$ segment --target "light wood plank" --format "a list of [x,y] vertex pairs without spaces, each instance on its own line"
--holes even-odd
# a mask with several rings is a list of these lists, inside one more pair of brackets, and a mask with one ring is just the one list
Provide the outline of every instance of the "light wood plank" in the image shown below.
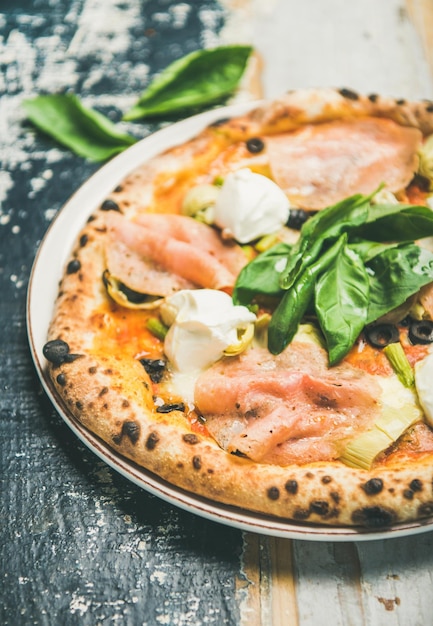
[[419,34],[430,71],[432,77],[433,75],[433,4],[432,0],[406,0],[407,9],[411,20]]
[[272,587],[271,591],[272,621],[273,626],[295,626],[299,625],[296,595],[296,583],[293,564],[293,542],[289,540],[285,539],[269,537],[269,548],[271,563],[271,573]]
[[252,533],[244,533],[244,543],[241,568],[241,575],[237,582],[237,593],[241,614],[241,621],[240,626],[299,626],[294,572],[293,567],[293,555],[292,542],[288,540],[257,535]]

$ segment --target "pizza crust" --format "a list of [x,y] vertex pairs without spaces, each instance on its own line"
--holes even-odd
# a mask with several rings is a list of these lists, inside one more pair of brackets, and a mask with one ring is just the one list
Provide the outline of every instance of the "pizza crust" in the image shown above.
[[[70,414],[117,452],[174,485],[214,501],[306,524],[376,528],[433,516],[433,454],[424,454],[407,464],[382,465],[370,471],[352,469],[338,462],[283,467],[256,463],[225,452],[210,438],[192,431],[183,413],[178,411],[162,414],[157,412],[150,378],[138,359],[93,349],[94,329],[98,322],[96,312],[108,298],[101,279],[104,270],[105,210],[97,209],[81,232],[59,287],[59,292],[47,341],[62,339],[68,344],[71,358],[60,364],[47,363],[48,372],[57,394]],[[319,92],[294,92],[241,118],[218,125],[218,133],[243,138],[287,129],[311,120],[317,121],[343,115],[385,115],[431,132],[433,128],[432,104],[399,104],[390,100],[349,96],[330,90]],[[198,138],[161,156],[134,172],[112,196],[125,214],[133,214],[143,208],[160,173],[193,161],[214,139],[214,130],[207,129]]]

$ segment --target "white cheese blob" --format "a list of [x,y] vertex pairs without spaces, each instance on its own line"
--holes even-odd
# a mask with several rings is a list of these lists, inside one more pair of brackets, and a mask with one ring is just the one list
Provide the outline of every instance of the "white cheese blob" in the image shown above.
[[288,220],[290,207],[290,203],[284,192],[270,179],[263,175],[255,173],[246,168],[227,174],[215,204],[214,209],[214,221],[221,229],[240,243],[248,243],[262,236],[274,233],[280,229]]
[[164,350],[173,368],[179,372],[192,372],[206,369],[221,358],[228,347],[239,344],[238,330],[245,329],[256,320],[256,316],[243,306],[234,305],[231,297],[224,292],[210,289],[201,289],[197,290],[183,290],[166,299],[161,308],[162,320],[170,327],[165,339]]
[[431,426],[433,426],[433,353],[431,353],[422,360],[416,363],[414,370],[415,370],[415,384],[420,404],[424,412],[427,423]]

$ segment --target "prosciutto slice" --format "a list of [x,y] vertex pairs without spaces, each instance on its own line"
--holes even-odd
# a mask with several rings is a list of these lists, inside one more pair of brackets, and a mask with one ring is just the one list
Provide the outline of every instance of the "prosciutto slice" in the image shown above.
[[319,210],[356,193],[371,194],[381,183],[385,183],[387,189],[394,192],[404,189],[412,179],[418,164],[417,150],[422,143],[422,134],[418,129],[401,126],[389,119],[367,118],[339,120],[318,124],[309,124],[293,132],[267,137],[266,142],[272,175],[294,204],[302,208]]
[[225,243],[214,229],[189,217],[170,214],[144,214],[132,221],[120,214],[113,212],[108,216],[108,242],[106,248],[106,261],[109,272],[128,287],[141,293],[162,296],[168,296],[180,289],[187,289],[200,287],[225,290],[230,292],[240,271],[247,261],[246,257],[240,247],[231,243]]
[[273,356],[265,349],[254,348],[236,358],[226,358],[199,376],[195,388],[195,404],[206,420],[207,430],[227,452],[240,453],[258,462],[285,464],[335,459],[339,456],[343,444],[374,421],[380,409],[380,387],[371,376],[346,364],[329,369],[326,364],[326,352],[315,344],[294,341],[281,355]]

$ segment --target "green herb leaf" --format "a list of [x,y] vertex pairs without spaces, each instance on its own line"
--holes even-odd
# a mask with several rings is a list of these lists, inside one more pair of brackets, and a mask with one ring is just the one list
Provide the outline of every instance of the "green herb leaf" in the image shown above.
[[370,214],[370,201],[374,194],[368,196],[357,194],[319,212],[314,216],[305,222],[301,230],[299,240],[292,248],[286,269],[282,274],[280,283],[283,289],[289,289],[294,283],[297,278],[304,271],[307,266],[318,259],[324,244],[338,238],[341,234],[357,227],[367,222]]
[[125,114],[124,120],[133,120],[145,117],[157,117],[169,115],[190,109],[197,109],[220,102],[234,92],[244,72],[247,62],[252,50],[251,46],[234,45],[196,51],[191,53],[169,65],[150,85],[141,96],[135,106]]
[[271,353],[276,354],[281,353],[284,349],[292,340],[298,329],[299,323],[307,310],[314,296],[315,282],[317,278],[321,273],[326,271],[339,253],[341,247],[346,245],[347,237],[344,233],[332,247],[327,250],[317,262],[308,266],[290,289],[285,292],[283,297],[272,316],[268,329],[268,347]]
[[369,281],[367,273],[361,258],[348,245],[341,247],[331,267],[321,275],[316,284],[315,293],[315,306],[319,323],[326,340],[329,356],[330,365],[334,365],[344,357],[352,347],[363,328],[367,317],[369,297]]
[[422,287],[433,280],[433,253],[413,243],[409,243],[392,247],[377,255],[367,264],[370,286],[370,299],[366,324],[370,323],[402,304]]
[[403,242],[407,241],[411,241],[429,236],[433,236],[433,211],[429,208],[424,206],[410,205],[405,205],[389,205],[389,207],[394,207],[394,211],[389,211],[385,214],[380,209],[386,208],[379,205],[371,208],[377,209],[373,213],[378,216],[373,219],[373,214],[370,221],[355,231],[356,234],[366,239],[378,242],[389,241]]
[[259,255],[242,269],[237,279],[233,294],[233,300],[235,304],[247,305],[251,303],[256,296],[262,296],[274,298],[281,297],[282,293],[279,282],[281,272],[285,267],[291,246],[285,243],[279,243]]
[[102,161],[108,159],[134,144],[137,140],[130,135],[120,132],[115,125],[107,117],[95,110],[84,107],[78,98],[72,94],[55,94],[53,95],[43,95],[24,101],[23,106],[30,121],[38,128],[80,156],[87,158],[93,161]]

